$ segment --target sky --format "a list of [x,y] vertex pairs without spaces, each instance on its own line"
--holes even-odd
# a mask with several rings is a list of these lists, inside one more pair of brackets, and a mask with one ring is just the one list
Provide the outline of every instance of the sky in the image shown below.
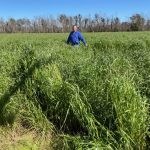
[[132,15],[136,13],[139,13],[147,17],[150,17],[150,0],[123,0],[125,1],[119,0],[68,0],[2,0],[0,3],[0,17],[7,19],[12,17],[16,19],[23,18],[27,18],[31,19],[37,16],[50,16],[56,17],[61,14],[72,15],[82,14],[84,16],[90,16],[88,15],[94,16],[95,13],[98,13],[102,15],[110,17],[115,16],[117,16],[121,18],[121,20],[126,20]]

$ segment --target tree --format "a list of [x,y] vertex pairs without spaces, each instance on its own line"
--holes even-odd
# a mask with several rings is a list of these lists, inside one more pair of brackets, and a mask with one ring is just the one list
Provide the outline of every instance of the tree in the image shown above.
[[128,22],[122,22],[121,25],[121,31],[130,31],[130,23]]
[[62,14],[59,16],[59,20],[62,25],[62,32],[66,32],[66,24],[68,23],[67,18],[68,17],[64,14]]
[[131,30],[134,31],[139,31],[144,30],[144,25],[145,21],[144,16],[143,18],[140,14],[136,14],[130,17],[131,23]]
[[41,18],[40,22],[41,20],[41,28],[42,26],[41,32],[46,32],[44,33],[48,32],[48,20],[45,18]]
[[12,18],[8,19],[8,20],[6,24],[5,31],[9,33],[15,32],[16,28],[16,20]]
[[114,30],[115,32],[120,30],[120,19],[117,17],[115,17],[114,20]]
[[145,18],[141,15],[139,14],[135,14],[130,17],[128,21],[121,22],[119,17],[114,17],[110,18],[105,16],[103,16],[97,13],[93,16],[89,15],[88,17],[85,17],[80,14],[73,16],[68,16],[64,14],[62,14],[56,18],[51,17],[53,16],[46,17],[40,16],[33,18],[35,19],[22,18],[15,20],[14,18],[10,18],[6,21],[2,18],[0,18],[0,32],[6,32],[10,33],[15,32],[61,32],[66,32],[70,31],[73,24],[75,24],[80,27],[81,30],[87,32],[103,32],[107,31],[111,32],[122,31],[137,31],[150,30],[150,20],[149,18]]
[[96,31],[99,32],[101,27],[100,28],[101,19],[100,15],[96,13],[95,15],[96,27]]
[[87,29],[87,25],[89,20],[90,19],[86,18],[84,20],[84,29],[86,30]]
[[102,29],[103,30],[100,30],[104,32],[105,30],[105,18],[103,17],[101,17]]
[[107,32],[110,31],[110,19],[108,18],[106,18],[106,23],[105,28]]
[[146,30],[150,31],[150,19],[148,19],[146,23]]
[[73,24],[73,17],[70,16],[69,19],[69,29],[67,30],[71,30],[71,28]]
[[78,26],[78,16],[74,16],[75,24],[76,25]]
[[0,32],[5,32],[5,23],[3,18],[0,18]]
[[82,23],[81,25],[82,21],[82,15],[80,13],[78,16],[79,26],[82,31]]

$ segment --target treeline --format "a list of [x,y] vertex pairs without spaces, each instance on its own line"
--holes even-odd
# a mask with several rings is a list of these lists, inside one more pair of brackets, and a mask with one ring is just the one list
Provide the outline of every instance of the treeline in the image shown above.
[[107,32],[128,31],[150,31],[150,19],[145,18],[145,17],[140,14],[135,14],[130,17],[129,17],[128,21],[121,21],[119,17],[115,17],[109,18],[110,17],[105,17],[99,14],[95,14],[94,17],[85,17],[80,14],[75,16],[68,16],[64,14],[60,14],[57,18],[53,18],[52,16],[48,17],[36,17],[33,19],[22,18],[20,19],[9,18],[8,20],[4,20],[3,18],[0,18],[0,32],[3,33],[15,33],[19,32],[38,33],[43,33],[58,32],[56,33],[63,32],[68,32],[71,30],[71,26],[75,24],[79,26],[80,30],[86,32]]

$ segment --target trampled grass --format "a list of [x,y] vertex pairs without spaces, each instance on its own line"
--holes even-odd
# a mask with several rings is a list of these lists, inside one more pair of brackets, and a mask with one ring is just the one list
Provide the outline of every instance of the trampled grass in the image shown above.
[[[74,47],[64,44],[68,34],[0,34],[0,51],[1,55],[0,64],[0,121],[1,125],[0,130],[0,138],[2,139],[0,144],[4,148],[8,141],[7,149],[17,148],[28,149],[62,149],[66,150],[73,149],[77,150],[84,149],[98,150],[105,149],[127,149],[125,150],[138,149],[143,150],[149,148],[149,120],[150,86],[150,32],[136,32],[134,33],[85,33],[84,35],[89,47],[84,47],[81,43],[80,47]],[[16,140],[16,142],[9,138],[13,133],[21,139],[21,143]],[[27,135],[20,132],[28,130]],[[33,145],[34,138],[36,142]],[[34,135],[38,135],[36,139]],[[46,139],[44,143],[42,139]]]

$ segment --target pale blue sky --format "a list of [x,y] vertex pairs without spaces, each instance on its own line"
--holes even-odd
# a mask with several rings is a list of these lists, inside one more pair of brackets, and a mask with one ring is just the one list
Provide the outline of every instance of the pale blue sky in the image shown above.
[[147,16],[148,18],[150,15],[150,0],[123,0],[125,1],[117,0],[76,0],[72,1],[68,0],[2,0],[0,3],[0,17],[2,17],[6,19],[12,17],[16,18],[16,19],[25,17],[28,18],[33,18],[36,16],[47,16],[51,15],[55,17],[62,13],[68,15],[75,15],[80,13],[81,14],[87,17],[90,13],[92,16],[96,13],[99,13],[103,15],[105,15],[109,17],[114,16],[118,16],[123,20],[125,20],[133,14],[138,13],[140,13]]

